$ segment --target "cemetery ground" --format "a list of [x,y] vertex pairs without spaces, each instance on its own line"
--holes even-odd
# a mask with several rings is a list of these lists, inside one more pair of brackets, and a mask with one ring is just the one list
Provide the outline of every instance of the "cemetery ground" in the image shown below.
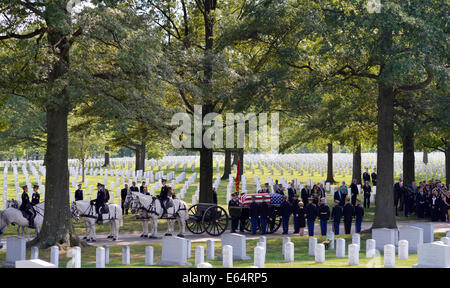
[[[267,238],[267,244],[265,268],[375,268],[379,268],[383,267],[384,259],[382,254],[378,255],[374,259],[369,259],[365,257],[366,240],[370,238],[370,234],[361,234],[361,245],[359,255],[359,266],[348,266],[348,246],[352,241],[352,235],[337,235],[335,239],[344,238],[346,243],[346,258],[337,258],[335,249],[325,251],[325,264],[316,264],[314,256],[308,255],[308,242],[309,237],[291,237],[291,242],[294,243],[294,262],[289,263],[285,263],[282,253],[282,238]],[[145,247],[150,244],[141,244],[137,245],[130,245],[130,255],[131,260],[130,265],[122,265],[122,246],[118,245],[110,245],[110,264],[105,266],[112,268],[132,268],[147,267],[157,268],[162,266],[153,265],[151,266],[145,265]],[[81,249],[81,261],[82,268],[95,268],[96,262],[96,246],[88,246]],[[253,252],[259,239],[248,239],[246,242],[247,250],[247,254],[252,259],[243,261],[233,260],[233,267],[238,268],[248,267],[253,265]],[[417,263],[417,254],[409,254],[408,260],[398,260],[396,256],[395,268],[410,268]],[[59,258],[59,266],[61,269],[69,266],[71,258],[71,250],[60,251]],[[154,249],[154,263],[161,259],[161,255],[162,243],[151,244]],[[192,242],[191,247],[192,257],[187,260],[194,264],[195,247],[202,245],[206,251],[206,242]],[[45,261],[50,261],[50,249],[39,250],[39,258]],[[222,261],[214,260],[207,260],[212,266],[218,268],[222,267]],[[215,241],[215,255],[217,256],[221,250],[221,245],[220,241]],[[6,254],[4,250],[0,252],[0,263],[6,260]],[[445,233],[434,233],[435,240],[445,236]],[[320,244],[325,240],[326,236],[315,236]],[[27,248],[27,260],[30,256],[30,250]]]

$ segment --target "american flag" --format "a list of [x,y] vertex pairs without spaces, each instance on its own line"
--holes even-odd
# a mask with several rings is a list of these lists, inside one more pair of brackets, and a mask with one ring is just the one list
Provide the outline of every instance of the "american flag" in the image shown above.
[[252,200],[252,196],[254,196],[256,197],[256,201],[258,204],[263,202],[262,197],[264,196],[266,197],[265,202],[269,204],[271,203],[270,194],[268,193],[261,193],[259,194],[244,194],[239,197],[239,205],[242,206],[248,206],[251,204]]
[[283,195],[276,193],[269,193],[270,197],[270,204],[274,204],[275,205],[280,204],[282,203],[282,199]]

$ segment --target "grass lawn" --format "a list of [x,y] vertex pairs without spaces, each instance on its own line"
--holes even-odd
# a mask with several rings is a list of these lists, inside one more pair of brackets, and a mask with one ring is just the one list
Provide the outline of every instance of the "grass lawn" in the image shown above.
[[[336,258],[336,250],[327,250],[325,264],[314,264],[314,257],[308,255],[308,237],[295,237],[291,235],[291,240],[294,244],[295,250],[295,262],[291,263],[284,263],[284,258],[281,252],[282,238],[267,238],[266,268],[337,268],[356,267],[360,268],[383,267],[384,260],[382,254],[373,259],[365,259],[365,240],[370,238],[370,234],[361,234],[361,247],[359,255],[360,258],[358,266],[348,266],[348,258]],[[121,246],[110,246],[110,264],[106,267],[117,268],[138,267],[157,268],[161,266],[145,266],[145,247],[149,245],[130,245],[131,257],[131,265],[121,265]],[[95,268],[95,247],[90,246],[82,248],[82,267],[87,268]],[[257,242],[256,238],[255,240],[247,240],[247,255],[251,257],[251,260],[245,261],[234,261],[233,267],[247,267],[253,265],[253,252]],[[408,260],[400,260],[396,259],[396,267],[401,268],[408,268],[417,263],[417,254],[411,254]],[[70,267],[71,254],[70,251],[60,251],[59,268]],[[192,257],[188,261],[194,264],[195,254],[195,247],[201,245],[206,249],[206,242],[197,242],[192,243],[191,252]],[[161,258],[161,244],[151,244],[154,248],[154,263]],[[48,262],[50,258],[50,249],[39,250],[39,258]],[[344,238],[346,241],[346,255],[348,255],[348,245],[351,244],[351,235],[342,235],[335,238]],[[221,245],[220,241],[215,241],[215,257],[221,252]],[[216,268],[222,267],[222,261],[215,261],[209,261]],[[5,261],[6,255],[6,251],[0,251],[0,262]],[[444,233],[435,233],[435,238],[438,239],[444,236]],[[318,243],[324,241],[326,237],[322,236],[318,238]],[[31,256],[28,248],[27,255],[27,259]]]

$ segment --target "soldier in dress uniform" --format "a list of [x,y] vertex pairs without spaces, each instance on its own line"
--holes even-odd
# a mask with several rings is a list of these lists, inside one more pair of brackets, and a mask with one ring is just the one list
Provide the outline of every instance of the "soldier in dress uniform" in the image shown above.
[[318,214],[317,207],[313,202],[313,197],[309,197],[308,199],[308,203],[305,209],[306,210],[306,214],[308,229],[308,235],[310,236],[314,236],[314,222]]
[[282,218],[283,233],[281,234],[288,234],[289,224],[289,219],[292,212],[292,209],[290,204],[287,200],[287,198],[284,194],[282,198],[283,199],[281,204],[280,207],[280,215]]
[[370,180],[370,175],[368,171],[368,168],[366,168],[365,171],[362,176],[363,178],[364,184],[367,180],[368,183]]
[[295,194],[293,195],[292,206],[293,222],[294,226],[294,234],[300,233],[299,232],[300,227],[299,225],[300,209],[299,205],[298,194]]
[[362,188],[363,188],[364,198],[364,208],[370,208],[370,204],[371,188],[369,184],[369,181],[365,180],[365,182]]
[[339,200],[335,200],[334,202],[334,206],[332,210],[331,216],[333,219],[333,223],[334,231],[335,235],[339,235],[339,233],[340,221],[343,214],[343,210],[342,205],[341,205]]
[[20,208],[19,206],[19,210],[23,211],[25,214],[29,223],[29,227],[31,228],[35,228],[34,223],[34,216],[35,216],[30,200],[28,193],[28,187],[26,186],[22,186],[23,192],[21,196],[21,200],[22,202]]
[[34,191],[32,195],[31,205],[33,206],[39,204],[40,200],[40,196],[39,191],[38,192],[39,187],[38,185],[34,185],[33,187],[33,191]]
[[162,179],[162,185],[160,193],[159,198],[161,202],[162,207],[164,211],[163,214],[165,214],[167,213],[166,204],[168,197],[169,190],[167,185],[166,184],[166,179]]
[[132,184],[131,188],[130,186],[130,191],[135,192],[139,192],[139,188],[136,186],[136,182],[133,181]]
[[125,184],[123,189],[121,189],[121,201],[122,211],[124,211],[127,216],[128,214],[128,209],[125,209],[124,206],[125,201],[128,194],[129,193],[131,193],[130,188],[129,190],[128,184]]
[[104,191],[105,195],[105,203],[108,203],[110,199],[110,196],[109,191],[110,190],[106,189],[105,184],[102,184],[102,190]]
[[144,189],[146,187],[146,183],[147,182],[143,181],[141,186],[139,188],[139,192],[143,194],[145,194]]
[[80,188],[82,188],[82,184],[78,184],[78,188],[75,192],[75,193],[74,197],[75,201],[79,201],[83,200],[83,190]]
[[[234,214],[229,211],[231,210],[230,207],[237,207],[239,206],[238,199],[238,194],[237,192],[232,194],[232,198],[228,203],[228,208],[230,215],[232,215]],[[232,216],[231,219],[231,233],[236,233],[239,223],[239,217]]]
[[356,206],[354,207],[355,215],[355,227],[356,233],[360,233],[361,231],[361,227],[363,219],[364,213],[364,208],[362,207],[360,199],[356,199]]
[[258,206],[260,206],[259,208],[261,228],[261,233],[262,235],[266,234],[267,224],[267,220],[270,215],[269,208],[269,207],[266,201],[266,197],[264,196],[262,196],[262,203]]
[[259,211],[259,206],[257,202],[256,201],[256,196],[252,196],[252,201],[249,208],[250,210],[251,230],[252,235],[256,235],[257,227],[258,229]]
[[326,199],[322,198],[321,201],[321,203],[318,209],[319,211],[319,215],[321,231],[321,235],[326,236],[327,232],[327,225],[330,215],[330,211],[329,207],[326,203]]
[[353,179],[353,181],[351,185],[350,184],[351,198],[351,202],[354,207],[356,204],[357,195],[359,194],[358,188],[357,185],[357,179]]
[[344,205],[343,212],[344,222],[345,234],[349,234],[351,233],[351,229],[352,221],[354,214],[354,206],[351,205],[350,200],[349,198],[346,198],[345,201],[346,204]]
[[90,201],[91,205],[95,205],[95,210],[98,216],[96,223],[99,224],[103,224],[102,209],[104,206],[106,202],[106,193],[104,189],[102,189],[103,185],[100,183],[98,183],[97,186],[98,187],[97,198],[93,200]]
[[371,173],[372,182],[373,186],[376,186],[377,181],[377,177],[376,168],[374,168],[372,174]]

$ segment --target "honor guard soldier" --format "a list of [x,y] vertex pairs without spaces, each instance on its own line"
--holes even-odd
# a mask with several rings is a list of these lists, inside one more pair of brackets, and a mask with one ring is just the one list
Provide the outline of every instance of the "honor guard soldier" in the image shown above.
[[98,216],[96,223],[99,224],[103,224],[103,220],[102,213],[103,208],[106,202],[106,194],[104,189],[102,189],[103,185],[100,183],[98,183],[97,186],[98,187],[97,198],[93,200],[90,201],[91,205],[95,205],[95,210]]
[[303,189],[302,187],[301,193],[302,203],[303,201],[304,205],[307,205],[309,196],[310,196],[310,193],[308,185],[305,185]]
[[[230,215],[236,215],[233,213],[231,213],[231,207],[239,207],[238,198],[238,194],[237,192],[232,194],[232,198],[228,203],[228,208]],[[239,223],[239,217],[233,216],[231,216],[231,233],[236,233]]]
[[251,229],[252,236],[253,235],[255,235],[258,227],[259,211],[259,206],[257,202],[256,201],[256,196],[252,196],[252,201],[249,208],[250,210]]
[[38,185],[34,185],[33,187],[33,191],[34,191],[32,195],[31,204],[33,206],[39,204],[40,200],[40,196],[39,191],[38,192],[39,187]]
[[355,227],[356,233],[360,233],[361,231],[361,227],[364,214],[364,208],[362,207],[360,199],[357,199],[356,202],[356,206],[354,207],[355,213]]
[[363,172],[363,177],[362,175],[364,183],[367,181],[368,183],[370,180],[370,175],[368,171],[368,168],[366,168],[364,174]]
[[32,207],[28,193],[28,189],[27,185],[22,187],[23,191],[21,198],[22,202],[20,207],[19,208],[26,216],[26,217],[29,222],[29,227],[31,228],[35,228],[34,223],[34,211]]
[[321,235],[326,236],[327,232],[327,223],[329,219],[330,215],[330,211],[329,207],[326,203],[326,199],[322,198],[321,201],[321,203],[319,207],[319,215],[321,231]]
[[340,202],[339,200],[335,200],[334,202],[334,206],[332,210],[331,216],[333,219],[333,223],[334,231],[335,235],[339,235],[339,233],[340,221],[343,214],[343,209],[341,204],[340,206]]
[[350,200],[351,199],[347,198],[345,200],[345,205],[343,209],[344,222],[345,234],[349,234],[351,233],[351,229],[352,221],[354,214],[354,207],[351,205]]
[[82,184],[78,184],[78,188],[75,192],[75,193],[74,197],[75,201],[79,201],[83,200],[83,190],[80,188],[82,188]]
[[139,192],[143,194],[145,194],[144,189],[146,187],[146,183],[147,182],[143,181],[141,186],[139,188]]
[[376,168],[374,168],[373,171],[372,175],[371,173],[372,182],[373,186],[376,186],[377,181],[377,177]]
[[364,201],[364,208],[370,208],[370,204],[371,188],[369,184],[369,181],[365,181],[365,184],[363,185]]
[[130,191],[135,192],[139,192],[139,188],[136,186],[136,182],[133,181],[132,184],[131,188],[130,186]]
[[128,214],[128,209],[125,209],[124,206],[125,201],[128,194],[129,193],[131,193],[131,191],[128,186],[128,184],[125,184],[123,189],[121,189],[121,203],[122,211],[124,211],[127,216]]
[[358,188],[357,185],[357,180],[355,179],[353,179],[353,181],[351,185],[350,184],[351,196],[351,202],[354,207],[356,204],[357,195],[359,194]]
[[163,186],[161,188],[160,194],[159,196],[163,210],[164,211],[163,214],[165,214],[167,213],[166,204],[168,197],[169,189],[167,185],[166,184],[166,179],[162,179],[161,181]]
[[314,223],[318,214],[317,207],[313,202],[313,197],[309,197],[308,199],[308,203],[305,209],[306,210],[306,214],[308,229],[308,235],[310,236],[314,236]]
[[261,233],[262,235],[266,234],[267,224],[267,220],[270,215],[269,214],[269,207],[266,201],[266,197],[264,196],[262,196],[262,202],[259,206],[260,219],[261,229]]
[[299,232],[299,228],[300,228],[299,224],[300,210],[299,204],[300,202],[298,199],[299,194],[295,194],[293,195],[292,206],[293,221],[294,227],[294,234],[300,233]]
[[109,191],[110,190],[106,189],[105,184],[101,184],[102,186],[102,190],[104,191],[105,197],[105,203],[108,203],[110,199],[110,196]]
[[292,212],[292,209],[290,204],[287,200],[287,196],[283,195],[282,200],[282,202],[280,206],[280,215],[282,218],[283,233],[281,234],[288,234],[289,224],[289,219]]

